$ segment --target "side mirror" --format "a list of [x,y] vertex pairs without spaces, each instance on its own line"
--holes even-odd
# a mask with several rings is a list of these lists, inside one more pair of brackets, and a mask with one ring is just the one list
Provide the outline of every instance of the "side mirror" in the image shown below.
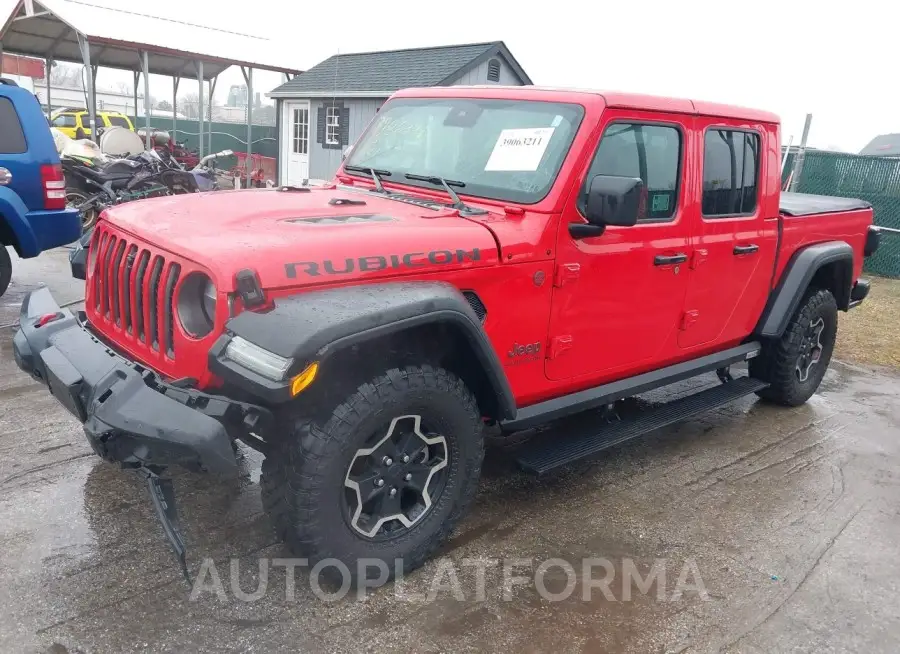
[[570,234],[575,238],[601,235],[607,225],[626,226],[635,225],[639,214],[643,187],[642,179],[637,178],[603,175],[597,175],[591,180],[584,208],[588,224],[572,223],[569,228]]

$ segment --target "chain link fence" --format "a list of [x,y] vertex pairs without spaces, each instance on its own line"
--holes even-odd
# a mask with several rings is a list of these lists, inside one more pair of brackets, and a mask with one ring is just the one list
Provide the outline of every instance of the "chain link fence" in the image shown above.
[[[832,196],[858,198],[867,201],[873,206],[875,225],[900,229],[900,159],[806,150],[797,192]],[[883,233],[880,247],[877,253],[866,260],[865,267],[867,272],[890,277],[900,277],[900,235]],[[785,167],[785,182],[793,168],[791,154]]]

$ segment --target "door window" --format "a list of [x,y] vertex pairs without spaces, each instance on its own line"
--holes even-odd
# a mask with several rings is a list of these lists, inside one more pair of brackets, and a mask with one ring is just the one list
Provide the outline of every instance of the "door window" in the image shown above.
[[590,183],[594,176],[601,175],[641,178],[646,194],[646,201],[639,216],[639,222],[664,222],[672,219],[677,206],[681,156],[681,131],[675,127],[663,125],[631,123],[613,123],[607,127],[600,141],[579,199],[579,209],[583,212]]
[[308,144],[309,108],[294,108],[293,114],[292,150],[294,154],[299,154],[304,155],[308,154]]
[[108,115],[104,117],[109,126],[116,126],[123,127],[127,129],[131,129],[128,119],[123,116]]
[[2,97],[0,100],[0,153],[5,154],[20,154],[26,152],[27,146],[23,130],[16,110],[12,103],[8,98]]
[[62,114],[53,119],[52,123],[54,127],[61,128],[72,128],[76,126],[76,120],[74,116],[70,114]]
[[754,214],[757,206],[760,134],[746,131],[711,128],[706,131],[704,141],[702,212],[704,217],[713,218]]

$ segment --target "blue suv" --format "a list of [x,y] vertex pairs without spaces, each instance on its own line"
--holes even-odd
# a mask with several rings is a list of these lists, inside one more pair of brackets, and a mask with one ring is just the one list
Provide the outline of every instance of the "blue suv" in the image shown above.
[[77,210],[67,208],[64,174],[47,121],[35,96],[9,80],[0,78],[0,296],[5,292],[10,282],[12,265],[7,246],[12,246],[21,258],[35,257],[42,251],[76,241],[81,236],[81,222]]

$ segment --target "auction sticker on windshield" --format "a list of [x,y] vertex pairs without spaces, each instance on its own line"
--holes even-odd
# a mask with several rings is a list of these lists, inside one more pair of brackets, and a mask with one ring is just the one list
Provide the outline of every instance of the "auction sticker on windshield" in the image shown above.
[[555,130],[552,126],[543,128],[528,128],[506,129],[502,130],[484,169],[486,171],[536,171],[546,149]]

